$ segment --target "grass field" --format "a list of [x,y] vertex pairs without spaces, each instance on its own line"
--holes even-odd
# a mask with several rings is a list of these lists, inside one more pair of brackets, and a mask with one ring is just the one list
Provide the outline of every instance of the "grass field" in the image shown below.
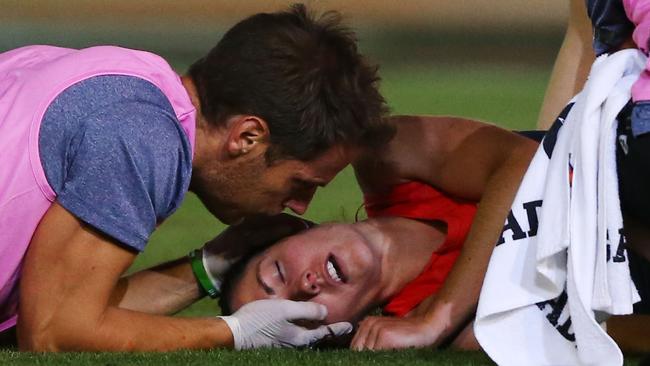
[[[518,68],[480,65],[432,65],[383,69],[383,90],[394,113],[447,114],[467,116],[495,122],[510,129],[533,129],[548,77],[548,69],[541,67]],[[233,365],[425,365],[490,365],[489,359],[484,354],[425,350],[412,350],[395,352],[357,353],[344,350],[332,351],[310,351],[266,350],[243,352],[221,351],[195,352],[185,351],[166,354],[78,353],[47,355],[24,354],[6,350],[0,352],[0,365],[215,365],[222,364]],[[200,245],[221,230],[223,226],[210,216],[194,196],[190,194],[179,211],[163,224],[154,235],[146,251],[139,256],[131,271],[187,254],[189,250]],[[318,222],[335,220],[351,222],[362,200],[351,171],[347,168],[329,186],[319,191],[306,215],[310,219]],[[181,315],[210,316],[219,314],[215,302],[205,300],[187,309]],[[636,360],[630,360],[628,364],[636,364]]]

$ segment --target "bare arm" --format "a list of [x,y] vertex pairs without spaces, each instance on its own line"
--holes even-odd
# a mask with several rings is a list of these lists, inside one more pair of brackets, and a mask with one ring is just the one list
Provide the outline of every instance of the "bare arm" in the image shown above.
[[537,129],[548,129],[560,112],[572,97],[583,87],[595,57],[592,47],[592,26],[587,14],[584,0],[570,0],[568,23],[564,39],[556,59],[537,122]]
[[219,346],[232,347],[232,335],[226,323],[216,318],[176,318],[147,314],[116,307],[114,291],[120,276],[133,261],[135,254],[113,243],[107,238],[87,227],[55,202],[45,215],[35,233],[25,259],[21,284],[18,332],[20,349],[61,351],[66,350],[153,350],[160,351],[187,348],[209,348]]
[[[181,258],[121,278],[111,296],[110,304],[121,308],[153,314],[166,315],[173,314],[190,305],[205,295],[203,291],[200,291],[190,265],[188,258]],[[230,226],[202,247],[203,256],[226,258],[233,261],[251,252],[267,246],[285,237],[305,229],[313,223],[301,218],[286,214],[281,214],[274,216],[251,216],[238,225]],[[216,273],[213,268],[204,268],[212,273],[212,277],[221,277],[224,273]],[[228,269],[219,264],[218,269],[222,271]]]
[[[482,190],[479,207],[461,253],[444,285],[430,306],[426,316],[430,323],[440,335],[435,344],[454,331],[474,315],[483,280],[491,254],[502,230],[504,222],[522,178],[537,147],[536,143],[520,136],[512,135],[508,131],[494,131],[481,133],[467,139],[459,150],[459,154],[449,158],[451,168],[441,174],[449,174],[448,180],[453,183],[456,177],[462,177],[480,183],[471,194]],[[483,168],[478,168],[477,174],[465,174],[460,170],[453,172],[459,167],[471,164],[472,156],[480,156],[484,154]],[[442,185],[452,191],[455,189],[442,182]],[[480,140],[475,138],[482,135]]]
[[125,277],[120,278],[111,296],[109,304],[120,308],[152,314],[165,315],[171,315],[185,308],[205,296],[199,289],[187,258],[182,258],[137,272]]
[[[368,326],[367,334],[377,338],[368,342],[373,346],[365,348],[396,348],[418,346],[437,345],[467,322],[474,313],[489,259],[521,180],[538,145],[533,141],[497,127],[465,119],[445,117],[400,117],[398,124],[398,134],[388,150],[386,159],[392,161],[396,171],[401,177],[423,181],[453,196],[474,200],[480,199],[479,208],[461,254],[443,287],[430,304],[422,316],[405,319],[403,327],[392,324],[382,331],[380,322]],[[363,163],[357,167],[365,191],[372,191],[371,169],[367,169],[368,164]],[[364,348],[361,344],[368,343],[361,329],[353,347]]]

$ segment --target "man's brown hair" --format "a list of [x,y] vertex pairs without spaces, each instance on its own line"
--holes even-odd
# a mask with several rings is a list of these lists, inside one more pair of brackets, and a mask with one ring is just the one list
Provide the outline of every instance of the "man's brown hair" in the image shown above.
[[379,146],[391,138],[394,129],[382,119],[388,110],[378,89],[379,79],[376,66],[370,64],[358,51],[354,32],[343,26],[339,12],[327,12],[317,19],[310,15],[303,4],[295,4],[288,11],[256,14],[240,22],[230,29],[209,53],[190,67],[189,73],[197,87],[202,113],[210,123],[220,124],[229,116],[236,114],[252,114],[264,119],[269,126],[271,148],[266,156],[271,160],[286,157],[302,160],[310,160],[335,145]]

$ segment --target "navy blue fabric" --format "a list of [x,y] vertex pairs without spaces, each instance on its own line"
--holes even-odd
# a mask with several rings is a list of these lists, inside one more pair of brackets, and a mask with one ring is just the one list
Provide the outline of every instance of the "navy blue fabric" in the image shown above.
[[621,200],[621,207],[624,213],[634,217],[645,225],[650,227],[650,192],[647,188],[650,184],[650,134],[643,134],[635,136],[633,132],[632,117],[639,105],[630,103],[618,115],[619,124],[617,130],[618,139],[617,150],[617,165],[619,181],[619,193]]
[[642,300],[634,304],[634,314],[650,314],[650,262],[642,256],[631,250],[627,251],[631,275],[637,289]]
[[542,141],[545,136],[547,132],[546,130],[526,130],[522,131],[514,131],[518,134],[522,136],[526,137],[539,143]]
[[178,208],[189,186],[191,171],[191,147],[175,116],[172,106],[161,90],[149,82],[132,76],[106,75],[87,79],[68,88],[55,98],[44,115],[39,136],[40,155],[48,182],[57,194],[57,202],[83,221],[122,244],[139,251],[143,250],[155,226]]
[[633,24],[627,17],[621,0],[586,0],[587,12],[591,20],[594,32],[593,47],[596,55],[612,52],[617,50],[625,40],[631,36],[634,28]]
[[[594,41],[593,45],[596,55],[613,52],[617,51],[623,42],[631,36],[634,29],[634,25],[627,17],[621,0],[586,0],[587,10],[589,16],[591,20],[594,31]],[[650,132],[650,102],[643,101],[636,104],[632,112],[632,117],[631,121],[632,133],[634,137]]]
[[[618,141],[616,153],[617,157],[617,166],[619,182],[619,193],[624,220],[631,219],[638,225],[642,225],[646,227],[650,226],[650,193],[647,188],[650,184],[650,134],[634,135],[634,115],[642,104],[634,104],[630,101],[618,115],[619,124],[617,129]],[[628,251],[631,275],[636,285],[642,300],[634,305],[634,314],[650,314],[650,262],[633,251]]]
[[631,120],[631,129],[633,137],[637,137],[644,134],[650,132],[650,101],[640,101],[635,103],[632,111]]

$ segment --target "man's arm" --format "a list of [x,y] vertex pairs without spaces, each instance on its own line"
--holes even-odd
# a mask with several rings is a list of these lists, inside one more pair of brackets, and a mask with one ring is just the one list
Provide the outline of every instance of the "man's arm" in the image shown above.
[[[265,347],[296,347],[308,345],[330,334],[341,335],[351,332],[351,324],[343,322],[307,329],[295,324],[295,319],[320,322],[327,316],[326,306],[311,302],[297,302],[286,300],[262,300],[249,303],[230,316],[219,318],[178,318],[149,314],[172,312],[200,296],[186,263],[179,262],[153,270],[144,271],[123,280],[116,290],[120,275],[129,267],[135,257],[134,253],[117,245],[109,239],[85,225],[55,202],[45,215],[36,231],[25,259],[21,284],[18,330],[18,342],[21,349],[39,351],[95,350],[110,351],[159,351],[221,347],[233,347],[237,349]],[[240,238],[228,230],[217,238]],[[284,232],[287,228],[273,228],[276,233]],[[224,241],[218,240],[214,244],[219,247]]]
[[[502,230],[504,222],[524,173],[538,145],[533,141],[497,127],[460,118],[440,117],[397,117],[398,133],[388,150],[389,155],[386,159],[392,161],[401,177],[423,181],[453,196],[473,200],[480,200],[479,207],[461,253],[443,287],[431,302],[424,315],[405,319],[397,322],[375,318],[362,324],[352,344],[355,349],[371,349],[417,347],[437,345],[467,322],[474,312],[491,253]],[[368,169],[368,164],[356,167],[365,192],[371,189],[372,181],[366,178],[372,176],[373,169]]]
[[133,261],[136,254],[113,243],[110,239],[87,227],[55,202],[45,215],[35,233],[25,259],[21,281],[18,335],[20,348],[28,350],[154,350],[158,351],[188,348],[210,348],[218,346],[232,346],[233,341],[231,331],[224,321],[216,318],[176,318],[147,314],[119,308],[111,303],[111,296],[120,276]]

